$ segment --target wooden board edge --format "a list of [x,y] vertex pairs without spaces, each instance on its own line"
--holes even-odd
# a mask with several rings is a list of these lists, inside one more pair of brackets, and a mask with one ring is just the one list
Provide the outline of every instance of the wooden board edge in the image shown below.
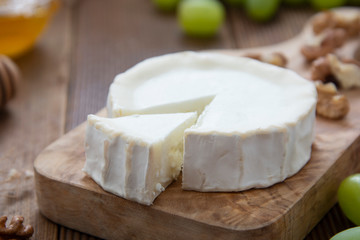
[[[256,232],[260,229],[267,228],[272,228],[272,225],[276,225],[278,221],[273,221],[266,225],[260,224],[250,229],[234,229],[212,225],[179,215],[170,214],[159,209],[149,207],[119,197],[105,191],[99,187],[99,190],[89,189],[79,185],[70,182],[64,182],[60,181],[59,176],[55,176],[47,172],[41,167],[42,163],[51,161],[53,149],[58,149],[62,147],[67,138],[72,138],[84,133],[86,125],[86,121],[74,129],[52,143],[41,152],[37,157],[34,162],[35,187],[39,209],[44,216],[55,222],[73,229],[77,222],[69,224],[70,219],[68,218],[63,219],[64,216],[70,216],[71,212],[63,211],[66,209],[66,205],[61,205],[72,200],[77,201],[82,198],[86,203],[86,196],[92,201],[101,201],[103,195],[112,198],[116,198],[120,205],[124,204],[128,206],[131,210],[135,205],[143,209],[137,214],[140,215],[145,211],[150,212],[158,212],[158,214],[163,214],[177,218],[182,225],[187,226],[196,226],[200,229],[211,229],[218,235],[229,237],[233,235],[236,236],[240,233],[247,234],[247,232]],[[104,235],[94,234],[92,231],[93,227],[84,230],[81,226],[74,229],[100,237],[109,237]],[[91,212],[83,211],[84,216],[91,215]],[[75,196],[78,191],[82,192],[81,197]],[[115,210],[110,214],[120,214]],[[104,113],[104,109],[98,113],[102,114]],[[85,225],[92,225],[90,221]],[[119,207],[115,209],[122,209],[121,205]],[[59,194],[59,192],[64,192],[65,194]],[[184,229],[184,231],[191,231],[188,229]],[[188,222],[188,224],[184,224],[184,222]],[[167,220],[163,223],[166,224]]]
[[[68,227],[100,237],[105,238],[113,238],[115,236],[103,235],[102,231],[94,232],[96,228],[91,221],[83,218],[94,214],[91,208],[82,210],[78,216],[71,216],[75,211],[67,211],[66,207],[74,204],[65,204],[71,201],[73,202],[82,200],[87,203],[90,198],[90,202],[100,202],[105,200],[102,195],[106,194],[110,198],[116,198],[117,206],[112,208],[112,211],[107,211],[110,219],[115,222],[124,221],[122,211],[127,208],[133,210],[132,214],[139,217],[144,214],[147,218],[156,219],[160,217],[167,219],[162,224],[171,225],[170,229],[182,225],[183,231],[194,234],[199,234],[204,231],[223,238],[251,237],[251,239],[265,239],[264,236],[276,239],[297,239],[297,236],[305,236],[316,224],[327,211],[333,206],[336,201],[335,193],[340,181],[348,175],[360,169],[360,152],[356,149],[360,149],[360,136],[356,135],[355,140],[351,142],[328,172],[314,185],[306,192],[304,197],[300,198],[294,205],[299,205],[302,207],[295,208],[291,208],[283,215],[268,222],[265,226],[261,224],[250,229],[234,229],[221,227],[208,224],[178,215],[172,215],[161,210],[152,208],[125,200],[101,190],[97,192],[69,183],[64,183],[38,168],[38,164],[42,161],[51,161],[47,152],[53,148],[57,149],[59,144],[67,138],[84,132],[85,128],[85,123],[75,129],[56,141],[43,151],[35,161],[34,167],[37,199],[39,208],[43,215],[53,221]],[[131,236],[135,229],[128,229],[128,231],[117,233],[120,236],[127,237]],[[295,235],[286,231],[282,231],[284,226],[292,228],[298,228]],[[316,218],[312,218],[303,214],[309,211],[316,212]],[[92,227],[84,229],[82,225],[77,225],[79,219],[84,219],[85,225]],[[293,219],[297,216],[301,216],[306,224],[301,225],[298,221]],[[306,207],[304,203],[310,200],[316,202],[312,205]],[[170,237],[168,232],[161,230],[164,238]],[[349,164],[354,167],[347,169],[340,168]],[[344,160],[351,161],[347,164],[342,164]],[[324,184],[329,178],[331,183]],[[59,195],[59,191],[65,193]],[[321,198],[324,194],[327,198]],[[54,195],[56,200],[54,205]],[[191,234],[187,238],[191,239]],[[160,237],[153,235],[154,238]],[[74,223],[71,219],[75,219]],[[80,205],[77,210],[81,208]]]
[[[144,239],[207,239],[210,237],[216,239],[239,239],[239,237],[246,239],[262,240],[269,239],[285,239],[281,230],[284,222],[282,219],[259,228],[240,231],[206,224],[201,222],[179,216],[166,213],[160,210],[152,209],[149,211],[148,207],[139,204],[133,203],[123,205],[125,200],[119,198],[113,201],[105,201],[101,194],[94,193],[86,189],[73,185],[62,183],[47,177],[38,172],[35,172],[35,178],[36,192],[39,209],[43,215],[52,221],[67,227],[98,237],[106,239],[127,239],[131,238]],[[94,210],[89,205],[99,206],[100,201],[104,208]],[[117,227],[126,221],[126,228]],[[103,226],[107,226],[106,229],[113,229],[113,231],[106,231]],[[146,231],[142,229],[147,225],[151,225],[151,227],[146,227]],[[107,217],[99,216],[105,213]],[[118,198],[114,195],[109,198]],[[97,220],[102,218],[102,222]],[[72,204],[68,204],[70,200]],[[82,202],[86,202],[85,206]],[[150,233],[148,229],[152,229]]]
[[[329,169],[305,194],[296,204],[300,207],[292,207],[284,216],[285,226],[290,226],[290,228],[296,230],[292,232],[286,232],[282,239],[303,239],[316,225],[322,218],[337,202],[337,190],[342,180],[350,175],[360,171],[360,134],[356,138],[349,146]],[[293,224],[297,221],[302,222],[302,224]],[[308,212],[317,213],[315,214],[308,214]],[[309,206],[308,202],[314,203]],[[300,220],[295,220],[296,218],[300,218]]]

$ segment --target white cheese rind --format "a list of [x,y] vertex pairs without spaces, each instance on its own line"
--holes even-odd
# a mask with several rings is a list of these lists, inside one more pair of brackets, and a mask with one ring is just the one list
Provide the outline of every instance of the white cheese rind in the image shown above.
[[136,116],[131,116],[111,119],[99,117],[92,115],[88,116],[85,145],[86,161],[83,171],[87,173],[96,182],[105,190],[113,193],[124,198],[132,200],[143,204],[150,205],[154,200],[179,174],[182,166],[183,140],[183,136],[184,130],[194,124],[197,117],[197,113],[179,113],[175,114],[167,114]]
[[198,132],[193,129],[185,130],[185,143],[183,177],[183,188],[188,190],[207,191],[239,191],[254,188],[261,188],[270,186],[283,180],[299,171],[306,163],[310,159],[311,151],[311,145],[314,136],[313,132],[315,113],[314,107],[296,124],[289,124],[286,126],[273,127],[269,129],[256,131],[248,133],[240,133]]
[[185,144],[183,178],[183,188],[201,191],[238,191],[256,187],[266,187],[281,181],[299,171],[306,163],[310,157],[315,117],[315,106],[317,98],[316,90],[313,83],[304,79],[292,71],[249,59],[212,53],[202,53],[185,52],[157,57],[143,61],[124,73],[117,76],[110,88],[107,107],[110,117],[134,114],[139,114],[196,111],[201,114],[195,125],[185,131]]

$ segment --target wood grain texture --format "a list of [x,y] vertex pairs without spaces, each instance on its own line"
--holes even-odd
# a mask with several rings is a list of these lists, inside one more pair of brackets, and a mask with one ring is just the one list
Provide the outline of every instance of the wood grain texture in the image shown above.
[[86,116],[103,108],[106,101],[108,87],[118,73],[122,72],[140,61],[150,57],[167,53],[188,50],[221,49],[235,47],[235,43],[231,35],[230,24],[225,24],[217,36],[210,39],[192,39],[183,35],[177,23],[175,13],[165,14],[157,11],[151,1],[147,0],[127,1],[109,0],[105,2],[95,0],[77,1],[74,8],[75,47],[73,51],[73,64],[72,81],[70,87],[68,110],[67,131],[86,120]]
[[16,60],[22,74],[22,81],[19,85],[19,90],[16,97],[8,103],[5,109],[0,110],[0,215],[6,215],[10,218],[14,215],[21,215],[25,217],[25,224],[30,224],[34,226],[35,232],[33,239],[56,239],[58,226],[49,221],[39,213],[36,201],[33,172],[33,162],[36,156],[50,143],[63,134],[65,125],[65,114],[68,78],[68,65],[69,50],[67,41],[69,22],[66,21],[68,12],[64,7],[53,20],[51,25],[38,42],[33,50]]
[[[17,61],[22,71],[24,81],[18,94],[0,113],[0,214],[10,215],[20,214],[25,216],[25,222],[34,225],[36,233],[32,239],[91,240],[95,238],[68,228],[54,224],[39,214],[35,200],[33,179],[31,175],[33,159],[47,144],[83,121],[88,113],[94,113],[103,107],[108,85],[112,80],[114,75],[141,60],[147,57],[167,52],[191,49],[198,50],[221,48],[240,48],[271,44],[291,37],[296,34],[313,10],[282,8],[278,17],[271,22],[264,25],[254,23],[245,18],[243,10],[232,10],[236,16],[230,14],[220,34],[216,38],[204,41],[184,37],[178,29],[174,14],[164,15],[155,11],[150,1],[141,0],[137,1],[121,0],[116,1],[74,0],[63,0],[61,10],[33,50]],[[351,225],[336,207],[310,234],[307,239],[325,239]],[[64,128],[64,101],[67,83],[69,85],[67,103],[66,125]],[[22,174],[20,178],[9,178],[9,173],[12,168]],[[116,52],[112,47],[116,45]],[[102,7],[105,1],[106,7]]]
[[[351,102],[351,111],[348,117],[341,121],[330,121],[318,118],[316,124],[316,136],[311,160],[299,173],[283,182],[266,189],[251,190],[238,193],[201,193],[181,190],[181,179],[171,185],[155,201],[153,206],[149,207],[128,201],[105,192],[81,171],[84,161],[83,143],[84,139],[84,125],[74,130],[47,148],[38,158],[35,163],[38,201],[43,214],[52,220],[66,226],[104,238],[111,239],[122,237],[126,239],[135,237],[142,238],[183,239],[220,238],[237,239],[241,237],[245,239],[302,239],[316,224],[335,203],[335,193],[339,183],[345,176],[360,170],[359,160],[360,136],[360,107],[359,90],[346,92]],[[261,49],[262,52],[277,49],[298,49],[298,44],[304,40],[301,36],[296,39],[274,47]],[[296,61],[289,66],[306,75],[304,62]],[[301,59],[296,50],[293,57]],[[232,54],[243,54],[243,52],[232,51]]]

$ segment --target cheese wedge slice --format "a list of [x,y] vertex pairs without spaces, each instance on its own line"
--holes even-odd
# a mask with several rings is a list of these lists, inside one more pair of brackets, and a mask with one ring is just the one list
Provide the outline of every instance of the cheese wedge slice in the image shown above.
[[194,124],[197,118],[197,113],[176,113],[172,114],[142,115],[135,115],[117,118],[105,118],[92,115],[88,115],[85,146],[86,158],[86,163],[83,169],[87,174],[105,190],[120,196],[143,204],[150,205],[154,200],[173,180],[177,178],[180,172],[183,160],[183,138],[184,130]]
[[310,158],[317,96],[314,84],[292,71],[249,59],[213,53],[182,52],[153,58],[143,61],[127,71],[117,76],[110,87],[107,107],[110,118],[133,114],[166,113],[196,111],[201,114],[195,125],[185,131],[185,142],[183,176],[183,189],[203,191],[237,191],[253,188],[266,187],[283,180],[299,171]]

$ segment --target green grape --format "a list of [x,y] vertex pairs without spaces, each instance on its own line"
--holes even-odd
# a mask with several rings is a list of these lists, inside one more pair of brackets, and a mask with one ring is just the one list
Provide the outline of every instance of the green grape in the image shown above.
[[264,22],[270,20],[276,13],[278,9],[280,2],[280,0],[246,0],[245,5],[246,10],[248,15],[253,19],[257,21]]
[[360,227],[355,227],[343,231],[337,234],[330,239],[331,240],[359,240],[360,236]]
[[359,173],[350,176],[343,180],[340,185],[338,191],[337,196],[338,194],[338,201],[341,208],[344,213],[351,221],[357,225],[360,225],[360,175]]
[[224,2],[231,6],[238,7],[238,6],[242,6],[245,2],[245,0],[224,0]]
[[304,4],[308,1],[306,0],[282,0],[282,2],[288,5],[297,6],[303,4]]
[[179,1],[180,0],[153,0],[153,2],[157,8],[163,11],[171,11],[175,10]]
[[313,7],[320,10],[325,9],[327,9],[341,6],[345,4],[346,2],[346,0],[312,0],[310,1]]
[[186,34],[193,36],[208,37],[214,35],[217,31],[223,22],[225,15],[225,11],[223,5],[219,1],[215,0],[182,0],[178,8],[178,20],[181,27]]

